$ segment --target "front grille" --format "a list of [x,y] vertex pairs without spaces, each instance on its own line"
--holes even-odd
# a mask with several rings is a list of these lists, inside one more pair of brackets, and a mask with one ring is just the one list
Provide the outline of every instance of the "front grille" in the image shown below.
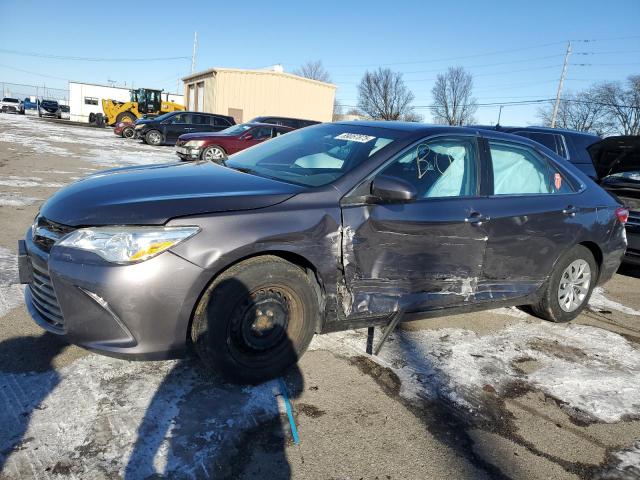
[[46,252],[49,252],[54,243],[61,238],[75,229],[76,228],[64,225],[45,219],[44,217],[38,216],[34,224],[32,233],[34,243],[41,249]]
[[629,214],[627,225],[636,227],[640,227],[640,212],[632,211],[630,211]]
[[46,270],[32,262],[33,270],[33,281],[29,284],[33,305],[43,318],[54,327],[61,328],[64,326],[64,321],[52,284],[51,280]]

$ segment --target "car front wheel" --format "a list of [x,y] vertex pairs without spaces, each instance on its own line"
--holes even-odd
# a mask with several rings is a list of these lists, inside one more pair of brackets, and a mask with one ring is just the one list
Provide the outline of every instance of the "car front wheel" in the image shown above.
[[223,163],[227,158],[226,152],[221,147],[217,146],[211,146],[203,150],[201,157],[203,160],[210,161],[217,163]]
[[192,326],[191,335],[196,351],[205,364],[218,372],[228,381],[235,383],[256,383],[279,376],[299,359],[307,348],[314,334],[316,321],[319,314],[318,296],[309,276],[299,267],[276,256],[260,256],[237,264],[218,277],[205,292],[196,309]]
[[135,132],[134,128],[130,127],[125,127],[122,132],[122,136],[127,139],[129,139],[134,138],[135,134]]
[[151,144],[149,145],[157,146],[161,144],[163,140],[162,134],[158,131],[156,130],[152,130],[148,132],[147,132],[145,136],[145,139],[146,143]]
[[534,313],[544,319],[556,322],[569,322],[578,316],[587,305],[598,278],[598,266],[593,255],[589,249],[581,245],[577,245],[559,259],[551,276],[543,287],[539,302],[532,306]]

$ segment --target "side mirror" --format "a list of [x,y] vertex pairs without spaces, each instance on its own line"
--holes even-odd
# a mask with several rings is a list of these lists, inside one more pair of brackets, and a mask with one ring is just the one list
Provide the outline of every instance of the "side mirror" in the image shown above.
[[398,203],[411,202],[417,198],[417,192],[415,187],[410,183],[400,178],[394,176],[380,175],[375,177],[371,186],[371,195],[381,201],[391,203]]
[[249,133],[244,136],[243,140],[251,140],[253,139],[253,135],[250,133]]

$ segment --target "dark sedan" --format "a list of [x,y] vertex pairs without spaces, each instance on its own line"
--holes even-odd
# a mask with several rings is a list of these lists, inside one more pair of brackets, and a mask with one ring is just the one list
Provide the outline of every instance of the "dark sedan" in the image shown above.
[[174,145],[179,136],[186,133],[198,133],[219,131],[227,128],[235,124],[233,117],[222,115],[196,112],[180,111],[163,114],[154,118],[140,119],[136,121],[134,130],[136,137],[151,145],[160,145],[165,144]]
[[52,117],[60,119],[62,118],[62,111],[58,102],[54,100],[40,100],[38,103],[38,113],[39,117]]
[[205,160],[221,163],[230,155],[250,147],[292,131],[291,127],[256,123],[246,123],[231,127],[216,133],[193,133],[181,135],[176,143],[176,153],[183,160]]
[[92,350],[119,356],[155,359],[180,356],[191,342],[204,362],[234,381],[258,381],[279,375],[304,353],[314,334],[389,323],[392,318],[407,320],[514,305],[529,305],[542,318],[556,322],[572,321],[585,307],[595,286],[609,280],[619,266],[626,247],[624,224],[628,213],[613,197],[568,162],[531,140],[499,132],[412,123],[345,122],[306,127],[233,155],[222,165],[210,162],[132,167],[99,173],[61,189],[45,203],[19,247],[19,270],[30,315],[45,329]]

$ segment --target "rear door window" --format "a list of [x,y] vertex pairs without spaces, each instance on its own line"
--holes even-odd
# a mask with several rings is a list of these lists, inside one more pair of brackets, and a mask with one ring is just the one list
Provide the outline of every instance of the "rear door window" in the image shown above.
[[534,149],[524,145],[520,145],[507,142],[489,140],[489,147],[491,156],[493,175],[493,189],[494,195],[527,195],[569,193],[575,191],[562,173],[543,156],[537,153]]

